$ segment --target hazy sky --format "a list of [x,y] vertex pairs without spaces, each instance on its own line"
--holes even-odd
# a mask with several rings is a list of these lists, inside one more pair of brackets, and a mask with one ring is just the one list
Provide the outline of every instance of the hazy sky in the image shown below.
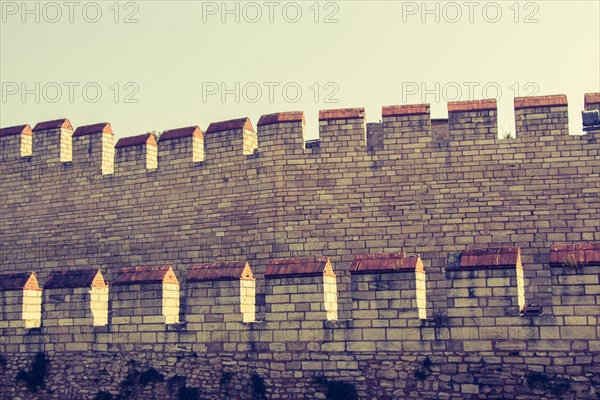
[[580,131],[584,92],[600,91],[600,1],[464,1],[451,2],[373,1],[267,1],[247,2],[163,1],[27,2],[2,0],[0,35],[0,127],[68,117],[75,126],[109,121],[118,137],[193,125],[206,129],[210,122],[249,116],[255,125],[260,115],[282,111],[304,110],[310,136],[317,136],[318,109],[365,107],[368,122],[381,120],[381,106],[408,103],[431,102],[433,118],[445,118],[447,101],[499,97],[499,131],[514,131],[513,102],[515,95],[567,94],[569,100],[571,129]]

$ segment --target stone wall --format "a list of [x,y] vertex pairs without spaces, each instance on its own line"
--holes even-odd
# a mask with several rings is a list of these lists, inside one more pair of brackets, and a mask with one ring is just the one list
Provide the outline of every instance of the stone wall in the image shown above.
[[[357,256],[351,269],[353,306],[351,319],[335,318],[337,290],[327,282],[336,275],[327,257],[273,261],[266,272],[266,312],[262,320],[244,321],[249,293],[241,297],[242,284],[253,275],[247,263],[229,264],[227,273],[199,273],[196,266],[188,273],[187,306],[176,320],[164,317],[164,300],[180,302],[168,288],[178,282],[170,267],[142,267],[121,269],[113,285],[103,283],[109,294],[110,323],[103,326],[86,317],[94,306],[97,283],[85,282],[75,290],[73,285],[53,283],[46,287],[40,328],[31,329],[11,322],[28,319],[24,316],[4,314],[0,350],[3,359],[0,386],[14,397],[48,399],[92,399],[102,390],[124,399],[177,398],[174,380],[185,378],[186,390],[198,390],[199,399],[262,399],[252,388],[258,384],[269,399],[457,398],[597,398],[600,393],[600,346],[599,309],[600,243],[555,246],[548,250],[553,284],[552,307],[542,310],[525,306],[520,248],[510,247],[463,251],[447,270],[448,307],[427,319],[423,312],[423,264],[419,257],[408,257],[401,253]],[[44,386],[31,391],[24,376],[35,376],[34,354],[47,356],[51,367],[45,375]],[[69,313],[57,319],[53,298],[62,298]],[[13,298],[14,287],[1,292],[3,298]],[[0,283],[5,282],[14,275],[0,275]],[[31,289],[25,281],[22,292]]]
[[[35,355],[27,353],[10,355],[0,376],[4,398],[28,400],[49,399],[92,399],[102,391],[127,399],[145,400],[150,399],[172,400],[183,399],[298,399],[379,399],[386,400],[411,399],[595,399],[600,389],[597,379],[599,358],[582,351],[514,351],[506,351],[491,355],[469,354],[443,350],[433,355],[424,353],[387,351],[367,352],[356,358],[344,352],[317,352],[315,343],[288,343],[291,352],[268,346],[238,346],[227,351],[199,353],[191,350],[160,351],[140,346],[128,351],[103,351],[51,354],[46,388],[31,394],[22,383],[15,384],[13,378],[22,367],[30,369]],[[263,382],[266,398],[252,390]],[[164,376],[153,379],[153,368]],[[331,393],[350,394],[343,397],[336,397]],[[358,397],[352,397],[353,388]]]
[[[305,146],[303,112],[265,114],[255,128],[247,118],[214,123],[203,133],[196,126],[168,131],[157,141],[146,135],[122,139],[115,152],[113,131],[107,123],[74,129],[67,119],[0,129],[0,261],[4,272],[36,271],[42,287],[53,270],[101,269],[108,282],[114,282],[119,270],[140,265],[169,265],[183,285],[179,319],[159,314],[159,323],[146,334],[125,324],[117,331],[113,321],[104,326],[77,326],[78,331],[50,337],[42,321],[41,328],[2,328],[3,388],[25,391],[13,378],[41,350],[51,358],[49,380],[65,382],[57,373],[74,367],[72,360],[82,360],[85,378],[96,376],[97,357],[113,357],[119,367],[106,373],[106,386],[114,395],[131,359],[141,368],[155,367],[168,378],[185,372],[192,387],[213,388],[225,373],[232,398],[256,376],[263,378],[270,398],[302,398],[305,389],[325,396],[327,385],[322,377],[354,384],[361,398],[408,398],[462,393],[463,398],[513,398],[518,392],[536,399],[534,389],[560,393],[585,398],[596,396],[598,368],[598,271],[573,259],[552,264],[549,248],[557,243],[591,243],[600,241],[600,174],[598,130],[572,136],[567,133],[567,101],[563,95],[515,99],[517,138],[498,140],[496,103],[490,100],[450,103],[447,122],[432,124],[428,105],[384,106],[381,123],[367,129],[364,109],[327,110],[320,113],[320,140]],[[264,275],[273,259],[305,258],[328,256],[336,275],[337,321],[271,321],[270,285]],[[186,273],[193,264],[249,261],[256,279],[256,323],[240,317],[232,322],[199,320],[202,331],[187,331],[185,313],[200,305],[187,298]],[[358,288],[404,285],[404,279],[359,276],[348,272],[356,255],[404,252],[421,256],[423,279],[413,271],[406,293],[427,293],[403,302],[383,298],[360,299]],[[474,248],[519,248],[520,269],[455,270],[453,255]],[[241,300],[241,284],[231,288],[221,282],[209,290]],[[334,282],[300,283],[292,276],[287,283],[322,289],[330,292]],[[394,306],[424,304],[426,309],[399,312]],[[595,108],[598,94],[586,95],[586,108]],[[153,283],[155,295],[174,283]],[[110,289],[111,319],[118,285]],[[99,387],[78,388],[82,399]],[[40,398],[68,398],[56,392]],[[298,315],[281,305],[281,314]],[[429,356],[431,372],[421,364]],[[221,398],[215,391],[204,397]]]

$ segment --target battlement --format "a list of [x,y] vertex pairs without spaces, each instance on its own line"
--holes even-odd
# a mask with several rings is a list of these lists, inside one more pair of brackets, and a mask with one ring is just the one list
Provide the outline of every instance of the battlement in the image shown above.
[[32,142],[32,136],[33,134],[31,128],[28,124],[5,128],[0,129],[0,160],[5,161],[22,157],[31,156]]
[[186,282],[186,292],[187,306],[185,320],[189,329],[195,329],[201,332],[208,332],[216,330],[223,331],[234,322],[255,322],[256,308],[256,288],[253,273],[248,262],[220,262],[193,265],[188,272]]
[[[266,312],[264,322],[255,321],[255,278],[249,262],[233,262],[194,264],[188,271],[183,286],[186,309],[179,313],[180,284],[171,266],[134,267],[121,269],[112,284],[105,281],[100,270],[94,269],[53,271],[45,282],[42,296],[34,273],[0,275],[3,335],[25,335],[30,327],[41,327],[40,335],[55,335],[71,328],[74,336],[66,335],[63,343],[53,342],[54,349],[63,351],[102,348],[108,343],[156,343],[193,340],[199,342],[233,342],[241,340],[240,332],[258,329],[266,341],[325,340],[328,324],[337,321],[338,293],[336,274],[328,257],[272,260],[264,273]],[[553,245],[548,252],[552,269],[553,307],[534,317],[525,314],[525,297],[521,248],[505,247],[470,249],[462,251],[445,273],[448,286],[447,321],[442,332],[433,332],[432,327],[440,322],[426,316],[426,270],[420,257],[397,253],[356,255],[351,267],[352,314],[343,330],[332,325],[334,332],[331,340],[355,343],[348,348],[365,348],[430,349],[431,342],[442,338],[461,341],[464,351],[489,350],[503,342],[506,347],[515,339],[543,339],[550,326],[558,332],[556,339],[588,341],[591,349],[600,342],[595,326],[582,327],[576,322],[583,318],[596,318],[597,294],[600,284],[600,243],[566,245]],[[85,333],[106,325],[108,329],[96,332],[95,339]],[[494,327],[494,331],[475,331],[474,327]],[[541,350],[544,345],[535,342],[536,349]],[[555,344],[548,342],[548,351]],[[168,327],[177,324],[176,331]],[[526,326],[526,337],[521,337]],[[585,329],[579,334],[575,329]]]
[[123,325],[122,330],[128,331],[132,324],[173,324],[179,322],[180,293],[179,292],[180,286],[172,267],[168,265],[161,266],[139,267],[121,268],[113,286],[117,299],[113,304],[113,313],[112,324]]
[[38,285],[37,276],[33,271],[26,273],[18,273],[1,275],[0,280],[0,289],[2,296],[0,300],[1,304],[2,316],[0,320],[0,328],[35,328],[40,326],[41,316],[41,289]]
[[[1,254],[3,262],[17,262],[17,271],[28,271],[41,262],[40,277],[64,262],[100,268],[108,264],[107,277],[111,277],[112,269],[138,263],[160,262],[161,246],[166,245],[176,272],[181,262],[209,262],[242,256],[261,265],[258,277],[272,258],[316,256],[323,250],[332,250],[332,262],[342,262],[343,285],[351,285],[346,273],[355,254],[405,251],[429,254],[432,266],[428,282],[444,281],[445,254],[460,245],[516,246],[531,249],[547,246],[554,241],[600,241],[594,216],[598,214],[598,142],[595,130],[583,135],[568,135],[566,129],[567,104],[565,95],[514,99],[518,130],[516,139],[498,139],[496,100],[450,102],[447,121],[431,120],[429,104],[383,106],[381,124],[367,130],[364,108],[325,110],[319,114],[321,135],[318,142],[305,143],[305,114],[297,111],[262,115],[255,128],[248,118],[211,123],[204,133],[198,126],[167,130],[157,139],[151,133],[123,138],[113,145],[114,131],[108,122],[74,128],[67,118],[37,124],[32,131],[28,125],[0,129],[0,179],[6,190],[1,194],[2,223],[16,228],[3,233]],[[534,259],[533,250],[522,256],[533,268],[523,273],[532,281],[537,304],[549,303],[548,274],[542,271],[542,259]],[[596,104],[598,93],[587,93],[586,108]],[[431,295],[432,303],[445,302],[443,296]],[[349,311],[350,299],[344,299],[341,311]],[[61,221],[60,235],[53,240],[57,222]],[[457,231],[447,231],[455,223]]]
[[[72,327],[93,326],[104,326],[108,324],[108,312],[109,308],[108,285],[99,269],[83,269],[81,270],[64,270],[51,272],[43,288],[43,325],[48,334],[54,335],[62,333],[66,326]],[[74,343],[69,343],[63,350],[71,346],[77,348],[79,340],[74,340]],[[90,342],[88,338],[84,342]]]
[[151,133],[141,135],[133,136],[120,139],[115,146],[116,153],[115,168],[115,174],[120,175],[138,172],[145,172],[148,170],[153,170],[157,168],[158,152],[158,145],[155,136]]
[[[288,386],[299,393],[319,393],[310,379],[319,374],[355,382],[362,398],[423,398],[421,388],[431,387],[429,398],[439,398],[437,388],[446,388],[447,397],[471,394],[486,398],[511,398],[510,388],[527,386],[522,370],[568,377],[574,398],[589,398],[597,392],[589,378],[599,360],[598,302],[600,223],[600,150],[597,131],[568,135],[567,102],[563,95],[515,99],[517,138],[498,138],[496,101],[450,102],[447,119],[431,119],[429,104],[384,106],[379,123],[366,123],[366,109],[323,110],[319,116],[320,138],[307,142],[304,113],[297,111],[263,115],[255,126],[248,118],[212,123],[204,132],[198,125],[116,140],[109,122],[74,128],[67,119],[0,129],[0,275],[1,318],[0,355],[7,355],[9,371],[0,385],[14,393],[16,375],[31,352],[44,351],[54,356],[52,377],[63,377],[62,365],[120,364],[105,387],[114,389],[132,359],[157,369],[168,361],[165,373],[194,370],[189,382],[214,389],[206,398],[224,398],[216,387],[239,369],[249,376],[267,369],[269,393],[280,397]],[[598,106],[598,93],[585,96],[586,110]],[[237,380],[229,395],[240,398],[237,388],[248,385]],[[521,397],[543,396],[536,386]],[[398,382],[413,382],[418,386],[397,390]],[[85,366],[90,376],[105,376],[98,370]],[[85,399],[97,384],[85,384]],[[492,363],[504,369],[499,376]],[[224,369],[222,377],[209,372]]]
[[[244,158],[257,152],[264,157],[276,157],[281,152],[291,160],[300,156],[307,157],[316,152],[306,148],[305,120],[303,112],[285,112],[263,115],[259,120],[256,132],[248,117],[211,123],[205,133],[197,126],[164,131],[159,146],[153,135],[147,134],[121,138],[113,148],[113,130],[108,122],[79,127],[75,131],[67,118],[39,123],[31,130],[28,124],[0,129],[0,159],[5,162],[31,156],[31,167],[55,163],[73,163],[73,167],[96,171],[102,174],[112,174],[113,168],[117,175],[164,169],[185,165],[189,168],[203,162],[218,166],[225,160],[238,159],[238,168],[244,168]],[[511,144],[518,148],[520,142],[529,142],[531,137],[550,136],[564,140],[587,140],[587,137],[568,136],[568,108],[566,95],[515,98],[516,138]],[[430,146],[433,139],[428,104],[384,106],[381,113],[383,129],[379,146],[382,155],[392,152],[401,153]],[[320,137],[317,153],[349,157],[368,150],[365,110],[361,108],[322,110],[319,115]],[[504,143],[498,138],[496,100],[485,100],[450,102],[448,108],[449,139],[458,144],[480,144],[494,147]],[[587,93],[585,97],[586,109],[593,109],[600,104],[597,93]],[[24,168],[27,164],[21,164],[16,168]]]
[[179,168],[187,166],[191,163],[196,163],[204,161],[204,134],[198,126],[181,128],[164,131],[160,137],[159,144],[158,161],[159,165],[166,165],[175,168]]
[[63,119],[41,122],[35,125],[32,131],[33,140],[32,149],[32,157],[35,155],[34,161],[38,164],[43,166],[59,163],[70,162],[72,159],[72,143],[73,127],[68,119],[64,118]]

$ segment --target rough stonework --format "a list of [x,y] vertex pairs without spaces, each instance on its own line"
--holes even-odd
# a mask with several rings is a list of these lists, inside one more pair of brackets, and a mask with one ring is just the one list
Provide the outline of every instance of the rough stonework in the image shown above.
[[[515,98],[516,139],[498,139],[496,101],[488,100],[449,103],[447,120],[431,120],[427,104],[382,107],[382,123],[366,125],[365,109],[324,110],[319,115],[320,140],[306,142],[303,112],[276,113],[262,116],[255,127],[248,118],[212,123],[204,132],[196,126],[125,138],[116,142],[109,122],[75,128],[65,119],[0,129],[0,399],[327,399],[600,399],[600,130],[589,130],[583,135],[569,135],[567,96]],[[600,109],[600,92],[585,95],[586,110]]]

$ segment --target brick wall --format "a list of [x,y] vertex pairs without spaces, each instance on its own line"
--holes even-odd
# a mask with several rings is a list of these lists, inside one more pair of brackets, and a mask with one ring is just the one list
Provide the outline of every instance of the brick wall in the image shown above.
[[[68,119],[38,123],[31,133],[26,126],[0,129],[0,258],[6,272],[35,270],[44,284],[53,269],[101,268],[109,282],[116,281],[118,269],[135,265],[172,265],[175,274],[182,278],[193,264],[248,260],[256,278],[256,319],[260,321],[230,333],[226,337],[251,338],[270,350],[302,351],[311,336],[328,351],[373,348],[381,361],[386,351],[418,352],[419,357],[436,352],[459,351],[490,352],[500,357],[515,351],[576,353],[585,358],[598,349],[597,332],[590,336],[598,316],[595,308],[585,309],[586,330],[571,327],[583,322],[581,310],[555,294],[559,291],[582,293],[586,302],[596,301],[593,272],[580,284],[560,267],[550,267],[548,248],[556,243],[588,243],[600,241],[600,204],[598,131],[572,136],[567,134],[567,101],[563,95],[515,99],[517,139],[497,140],[497,111],[494,101],[450,103],[448,121],[431,121],[428,105],[392,106],[382,108],[382,123],[367,129],[364,109],[324,110],[320,115],[320,140],[304,145],[304,115],[299,112],[269,114],[260,119],[256,130],[247,118],[211,124],[204,134],[197,128],[168,134],[156,144],[152,135],[122,139],[113,162],[112,131],[105,122],[76,135]],[[426,303],[423,326],[400,331],[384,326],[385,341],[362,341],[353,325],[353,283],[348,271],[356,254],[402,253],[419,254],[424,267],[424,279],[415,279],[416,285],[426,284]],[[275,339],[266,321],[272,303],[265,302],[268,289],[264,275],[271,260],[327,256],[335,267],[338,319],[301,329],[297,339]],[[519,247],[523,269],[494,270],[490,287],[473,286],[474,290],[510,293],[492,304],[492,308],[525,303],[525,317],[509,314],[499,327],[488,325],[492,316],[449,316],[448,303],[479,304],[455,291],[460,271],[446,271],[449,253],[484,247],[494,248]],[[99,351],[106,351],[115,344],[142,339],[141,331],[110,331],[112,327],[91,328],[80,341]],[[176,323],[165,329],[164,320],[143,338],[148,344],[165,340],[172,349],[195,340]],[[12,336],[6,353],[39,349],[42,336]],[[128,306],[131,294],[117,285],[109,290],[113,308],[121,295],[128,313],[139,311]],[[328,355],[340,371],[356,371],[357,361]],[[217,349],[242,349],[249,344],[217,340],[207,346]],[[471,349],[446,340],[467,334],[478,339]],[[334,281],[311,286],[325,303]],[[543,372],[562,371],[557,365],[541,362]],[[586,108],[594,107],[597,94],[586,95]],[[166,288],[154,282],[153,292],[158,296]],[[286,321],[292,332],[302,321]],[[156,311],[170,307],[155,299]],[[181,310],[188,310],[184,286]],[[587,337],[564,341],[583,331]],[[182,321],[171,309],[171,322]]]
[[[11,393],[24,394],[27,389],[11,379],[35,352],[44,351],[56,364],[59,359],[82,365],[81,370],[100,377],[101,387],[115,394],[124,389],[120,379],[133,386],[131,369],[153,368],[170,378],[183,373],[187,383],[200,388],[206,398],[219,399],[231,392],[227,385],[214,385],[216,380],[236,379],[237,398],[255,398],[241,387],[258,374],[267,383],[268,398],[281,399],[303,398],[309,390],[316,397],[326,393],[326,382],[351,386],[361,397],[416,398],[431,390],[431,396],[478,396],[482,398],[592,398],[600,393],[600,383],[592,377],[600,361],[600,339],[598,303],[600,264],[600,244],[555,245],[547,250],[553,281],[552,308],[528,311],[523,294],[522,266],[519,248],[509,247],[461,251],[446,273],[448,305],[444,313],[425,318],[423,264],[418,257],[407,257],[404,253],[359,255],[351,266],[353,307],[350,320],[336,319],[335,311],[336,289],[328,281],[336,276],[328,257],[273,260],[265,272],[266,310],[263,320],[245,321],[243,305],[252,302],[243,282],[254,282],[252,270],[247,262],[202,264],[191,267],[184,282],[187,304],[178,321],[170,320],[165,303],[173,298],[170,285],[179,285],[171,266],[127,268],[120,270],[109,292],[110,323],[104,327],[88,316],[95,300],[89,288],[108,288],[98,270],[53,271],[44,290],[43,318],[34,327],[22,324],[31,317],[25,314],[2,314],[14,323],[2,326],[1,352],[9,371],[0,377],[0,386]],[[85,379],[81,382],[56,381],[63,368],[58,364],[48,378],[54,390],[37,394],[40,399],[63,399],[67,391],[91,397],[100,387]],[[14,297],[6,288],[36,289],[32,273],[0,276],[3,303]],[[146,388],[141,380],[137,399],[170,390],[165,386]],[[92,361],[97,357],[110,357],[116,365],[129,364],[129,368],[102,366]]]
[[[381,150],[365,145],[364,110],[340,111],[340,120],[331,112],[323,115],[321,146],[304,149],[303,117],[272,119],[258,126],[258,148],[255,155],[250,122],[245,119],[214,124],[206,133],[204,162],[181,163],[199,145],[192,140],[176,139],[180,150],[171,154],[166,148],[157,169],[148,161],[155,146],[148,144],[138,165],[135,156],[117,155],[116,166],[128,164],[127,172],[102,175],[99,171],[110,171],[107,132],[89,134],[89,151],[98,156],[83,155],[76,145],[73,161],[52,164],[35,162],[54,152],[54,160],[64,156],[66,145],[59,148],[34,138],[32,156],[3,155],[0,223],[14,228],[2,232],[1,259],[21,271],[39,266],[41,280],[54,267],[89,265],[105,269],[109,279],[114,269],[128,265],[170,263],[177,271],[194,263],[243,258],[253,262],[259,278],[270,259],[325,254],[339,265],[340,311],[348,313],[350,301],[345,292],[350,282],[347,271],[354,253],[404,251],[421,254],[427,270],[430,289],[440,287],[440,294],[430,290],[430,310],[443,303],[443,272],[447,252],[475,245],[521,246],[524,262],[531,266],[525,273],[528,289],[537,303],[548,304],[549,275],[537,250],[557,242],[598,240],[598,199],[597,133],[571,137],[561,128],[548,128],[553,119],[562,121],[567,112],[562,96],[559,106],[520,101],[516,106],[518,115],[547,115],[548,122],[526,116],[516,140],[496,140],[494,104],[487,102],[487,110],[469,102],[452,106],[450,133],[431,132],[428,107],[384,107]],[[8,150],[13,136],[2,136],[0,145]],[[51,134],[64,142],[68,128],[61,128],[61,133]]]

